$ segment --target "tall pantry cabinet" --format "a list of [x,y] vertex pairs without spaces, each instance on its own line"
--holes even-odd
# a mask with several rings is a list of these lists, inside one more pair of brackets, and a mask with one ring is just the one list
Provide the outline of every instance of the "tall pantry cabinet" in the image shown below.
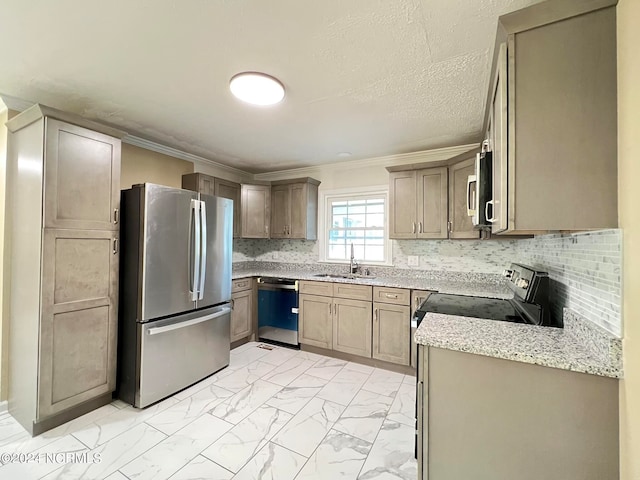
[[32,435],[36,435],[109,402],[115,386],[117,334],[118,252],[121,132],[44,106],[35,105],[6,123],[9,131],[7,173],[7,218],[11,252],[11,275],[9,361],[9,411]]

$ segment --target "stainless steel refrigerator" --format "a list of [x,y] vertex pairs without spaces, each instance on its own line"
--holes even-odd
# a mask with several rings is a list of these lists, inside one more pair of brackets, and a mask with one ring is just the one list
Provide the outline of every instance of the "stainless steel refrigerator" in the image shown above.
[[153,184],[145,183],[123,191],[121,199],[121,229],[118,382],[118,397],[140,408],[150,405],[204,378],[228,365],[230,352],[230,319],[233,204],[231,200]]

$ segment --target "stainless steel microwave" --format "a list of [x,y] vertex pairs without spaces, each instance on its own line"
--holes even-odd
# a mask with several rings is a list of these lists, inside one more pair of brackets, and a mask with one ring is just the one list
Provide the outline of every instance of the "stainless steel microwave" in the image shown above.
[[475,228],[482,229],[491,227],[491,223],[488,219],[488,204],[492,197],[492,153],[488,149],[488,142],[485,141],[481,152],[477,154],[475,164],[475,174],[468,176],[467,183],[467,212],[470,217]]

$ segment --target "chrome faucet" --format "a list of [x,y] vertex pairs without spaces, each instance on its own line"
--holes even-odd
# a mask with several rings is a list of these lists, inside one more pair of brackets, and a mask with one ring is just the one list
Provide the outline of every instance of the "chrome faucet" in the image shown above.
[[351,245],[350,266],[350,274],[355,274],[358,272],[359,266],[358,262],[355,260],[354,255],[354,246],[352,242]]

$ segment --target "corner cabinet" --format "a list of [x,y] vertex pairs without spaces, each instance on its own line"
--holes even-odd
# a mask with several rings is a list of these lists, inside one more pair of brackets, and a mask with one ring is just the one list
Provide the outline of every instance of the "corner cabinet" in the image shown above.
[[191,173],[182,176],[182,188],[208,195],[212,195],[233,200],[233,238],[239,238],[241,234],[241,185],[237,183],[219,178],[200,173]]
[[311,178],[301,178],[272,182],[271,187],[271,238],[283,238],[317,240],[318,190],[319,181]]
[[559,6],[544,2],[500,17],[494,60],[493,79],[487,100],[486,125],[494,160],[493,197],[489,213],[493,217],[492,234],[531,234],[552,231],[574,231],[617,227],[617,126],[616,63],[616,1],[587,2],[568,0]]
[[116,364],[119,255],[118,235],[119,225],[121,132],[44,106],[35,105],[9,121],[8,160],[7,224],[11,237],[11,265],[5,265],[11,272],[9,355],[9,411],[33,436],[109,402],[115,386]]
[[271,189],[271,185],[262,185],[242,184],[241,189],[242,194],[241,207],[241,238],[270,238]]

